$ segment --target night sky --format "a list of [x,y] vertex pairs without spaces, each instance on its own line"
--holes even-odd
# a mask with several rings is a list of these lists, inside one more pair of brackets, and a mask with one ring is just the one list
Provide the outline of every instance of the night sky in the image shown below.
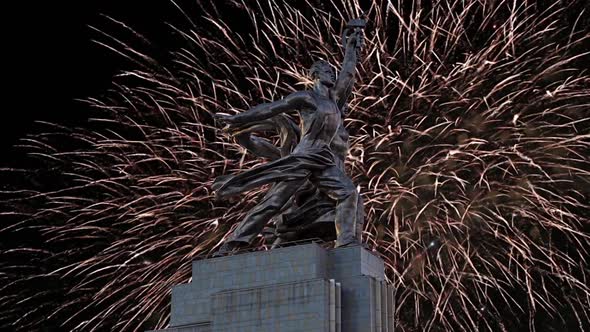
[[87,108],[75,99],[97,96],[109,88],[113,76],[128,64],[120,57],[92,41],[101,37],[91,26],[110,32],[108,23],[103,14],[126,23],[150,39],[154,47],[163,49],[171,30],[164,23],[174,21],[180,15],[169,1],[113,0],[89,0],[73,2],[16,2],[4,11],[10,18],[2,32],[5,68],[8,72],[3,89],[3,119],[0,123],[0,143],[2,167],[22,157],[21,152],[13,147],[24,136],[35,131],[35,121],[39,120],[55,122],[68,125],[84,125],[88,116]]

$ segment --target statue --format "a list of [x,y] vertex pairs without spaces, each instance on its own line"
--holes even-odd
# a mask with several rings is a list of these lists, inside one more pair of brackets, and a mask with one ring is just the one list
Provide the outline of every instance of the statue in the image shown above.
[[[341,70],[337,79],[330,64],[322,60],[317,61],[310,67],[310,74],[314,81],[312,91],[297,91],[280,100],[256,106],[245,112],[231,116],[217,115],[218,119],[227,124],[225,130],[233,134],[240,144],[256,155],[271,158],[270,162],[238,174],[218,177],[213,185],[217,198],[224,199],[266,184],[273,184],[263,199],[251,210],[221,247],[216,255],[222,255],[250,244],[260,234],[271,219],[276,221],[276,245],[284,241],[306,236],[313,236],[315,232],[328,236],[334,233],[337,247],[360,243],[364,215],[362,199],[350,178],[345,174],[344,163],[348,148],[348,133],[343,123],[346,107],[354,82],[358,53],[363,46],[365,20],[356,19],[349,22],[343,36],[345,54]],[[281,149],[266,140],[251,134],[256,131],[274,129],[280,133]],[[282,113],[299,112],[301,130],[287,117]]]

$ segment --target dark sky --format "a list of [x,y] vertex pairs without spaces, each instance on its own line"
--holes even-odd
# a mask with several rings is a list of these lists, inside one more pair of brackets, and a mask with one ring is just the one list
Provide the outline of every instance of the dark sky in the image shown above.
[[167,32],[164,22],[178,17],[170,1],[120,0],[85,0],[81,1],[60,1],[14,2],[2,10],[8,16],[2,31],[2,46],[5,68],[2,115],[0,122],[0,167],[8,160],[18,157],[13,146],[19,138],[32,131],[35,120],[46,120],[69,124],[83,124],[87,116],[84,108],[73,99],[98,95],[108,87],[114,74],[125,66],[124,61],[91,41],[99,35],[88,26],[106,27],[106,20],[99,15],[104,14],[125,22],[155,41],[164,40]]

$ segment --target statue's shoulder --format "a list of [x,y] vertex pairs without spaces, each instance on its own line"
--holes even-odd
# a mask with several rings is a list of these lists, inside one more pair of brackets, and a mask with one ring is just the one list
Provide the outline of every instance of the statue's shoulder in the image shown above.
[[301,104],[309,106],[314,106],[318,103],[317,102],[315,94],[311,91],[307,90],[299,90],[301,91],[292,92],[294,93],[290,94],[288,98],[292,98],[293,100],[297,100],[299,104]]
[[314,91],[306,90],[300,90],[292,93],[291,96],[297,96],[301,98],[313,98],[314,93],[312,92]]

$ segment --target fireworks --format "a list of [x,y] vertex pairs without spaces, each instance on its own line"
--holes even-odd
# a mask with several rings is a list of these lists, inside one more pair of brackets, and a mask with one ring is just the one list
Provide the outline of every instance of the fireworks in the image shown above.
[[369,21],[364,55],[346,122],[352,141],[347,167],[364,198],[367,224],[362,239],[385,258],[389,280],[396,286],[396,328],[400,331],[554,329],[581,329],[588,322],[589,286],[590,116],[588,61],[588,22],[577,2],[534,3],[507,1],[390,2],[377,0],[360,4],[354,1],[334,0],[330,2],[286,3],[227,1],[224,5],[200,4],[203,19],[184,9],[187,25],[170,27],[180,46],[165,57],[153,58],[145,50],[146,39],[118,21],[111,22],[136,37],[120,41],[110,29],[99,42],[135,62],[135,67],[119,76],[106,96],[87,100],[97,115],[93,127],[72,129],[51,125],[42,133],[23,140],[22,146],[42,162],[43,169],[4,170],[3,176],[26,177],[30,183],[2,193],[3,222],[0,234],[31,239],[21,243],[1,243],[0,326],[14,325],[23,329],[58,328],[69,330],[139,330],[167,325],[170,287],[189,280],[191,260],[212,251],[266,190],[253,191],[231,204],[215,201],[210,186],[214,178],[265,162],[249,155],[214,123],[213,113],[239,112],[258,102],[271,101],[310,84],[305,71],[319,57],[338,64],[341,58],[340,37],[344,22],[366,10]]

